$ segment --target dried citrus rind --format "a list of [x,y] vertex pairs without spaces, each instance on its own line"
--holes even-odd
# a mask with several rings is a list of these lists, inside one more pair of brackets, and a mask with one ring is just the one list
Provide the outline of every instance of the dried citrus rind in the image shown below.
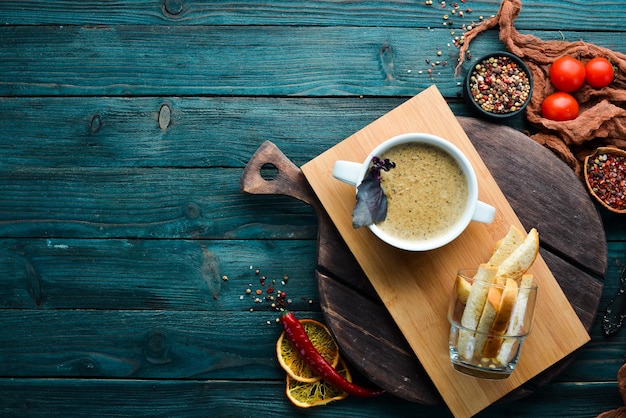
[[[289,400],[295,405],[302,408],[307,408],[324,405],[334,401],[345,399],[349,394],[329,384],[323,380],[319,380],[315,382],[308,383],[296,381],[287,374],[286,385],[286,394]],[[344,378],[351,382],[352,378],[347,365],[343,359],[339,358],[337,370]]]
[[[290,378],[298,382],[307,383],[317,382],[321,379],[308,365],[295,350],[283,331],[279,337],[276,346],[277,357],[280,365],[287,373]],[[339,362],[339,349],[330,332],[325,325],[315,320],[309,319],[304,319],[300,321],[304,328],[309,338],[319,353],[335,368]]]

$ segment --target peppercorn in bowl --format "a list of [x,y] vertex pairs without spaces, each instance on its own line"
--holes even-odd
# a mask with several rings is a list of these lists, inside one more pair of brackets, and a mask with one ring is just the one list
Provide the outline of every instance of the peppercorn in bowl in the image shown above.
[[464,94],[467,103],[473,111],[484,117],[492,119],[499,119],[511,117],[520,114],[528,104],[532,95],[533,85],[531,72],[524,62],[518,57],[507,52],[495,52],[479,58],[470,68],[467,73],[463,84]]
[[584,172],[585,182],[590,193],[598,202],[608,210],[612,212],[622,214],[626,213],[626,151],[618,148],[610,147],[598,147],[595,152],[585,158],[584,167]]

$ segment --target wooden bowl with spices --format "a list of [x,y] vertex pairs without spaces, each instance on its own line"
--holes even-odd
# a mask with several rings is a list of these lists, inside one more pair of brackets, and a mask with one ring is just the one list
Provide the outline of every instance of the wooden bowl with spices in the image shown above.
[[598,147],[595,152],[585,158],[584,167],[584,172],[585,182],[590,193],[603,207],[612,212],[622,214],[626,213],[626,151],[615,147]]
[[466,101],[469,107],[476,113],[489,119],[502,119],[512,117],[522,113],[529,102],[532,94],[533,86],[532,76],[528,67],[519,57],[507,52],[494,52],[478,59],[469,69],[464,80],[463,88]]

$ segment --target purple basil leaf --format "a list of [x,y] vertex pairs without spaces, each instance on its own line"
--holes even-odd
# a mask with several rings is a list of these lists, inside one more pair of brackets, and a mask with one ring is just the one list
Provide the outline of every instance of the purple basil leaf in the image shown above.
[[357,188],[356,203],[353,213],[353,227],[356,228],[373,224],[384,220],[387,212],[387,198],[382,188],[380,179],[373,176],[367,176]]

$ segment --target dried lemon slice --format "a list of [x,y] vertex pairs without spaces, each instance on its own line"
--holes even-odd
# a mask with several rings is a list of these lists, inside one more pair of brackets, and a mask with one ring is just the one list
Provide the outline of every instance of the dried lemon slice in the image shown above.
[[[293,380],[305,383],[311,383],[319,381],[321,379],[307,364],[295,350],[293,346],[286,336],[284,332],[282,332],[276,344],[276,348],[278,360],[281,366]],[[330,332],[324,324],[312,319],[304,319],[300,321],[313,345],[322,356],[335,368],[339,362],[339,349]]]
[[[345,399],[349,394],[327,383],[323,380],[319,380],[311,383],[300,382],[293,379],[287,374],[286,385],[286,394],[290,401],[297,406],[302,408],[306,408],[328,404],[330,402]],[[352,377],[345,361],[341,357],[339,360],[337,370],[344,378],[351,382]]]

